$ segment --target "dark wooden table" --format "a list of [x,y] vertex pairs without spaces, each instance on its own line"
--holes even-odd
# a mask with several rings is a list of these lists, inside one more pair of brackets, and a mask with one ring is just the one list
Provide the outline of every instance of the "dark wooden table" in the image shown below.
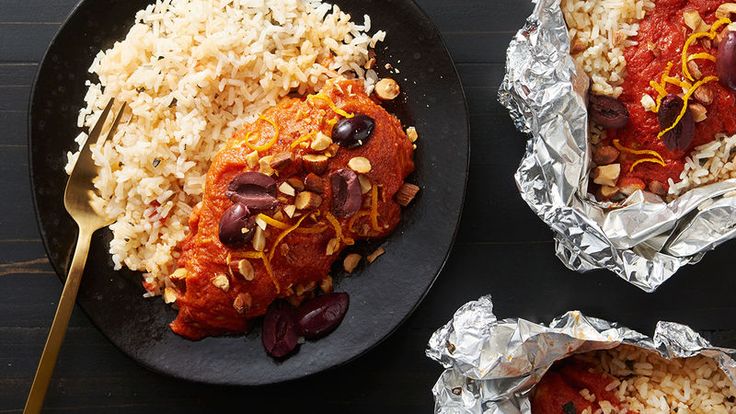
[[[113,347],[79,310],[75,311],[46,401],[47,412],[216,412],[226,409],[253,412],[312,412],[430,412],[433,405],[431,388],[442,369],[424,356],[425,344],[433,331],[448,320],[459,305],[488,293],[494,294],[497,316],[520,316],[544,322],[572,307],[650,333],[658,319],[686,322],[719,345],[736,347],[733,261],[734,244],[722,246],[696,266],[688,267],[655,294],[645,294],[605,271],[580,275],[566,269],[554,256],[551,233],[520,199],[512,177],[524,149],[524,137],[515,130],[506,112],[496,101],[496,90],[502,78],[505,47],[532,8],[526,0],[418,0],[440,29],[455,59],[466,90],[470,108],[472,155],[466,205],[457,242],[443,273],[417,312],[389,339],[353,364],[297,382],[257,389],[217,387],[178,381],[145,370]],[[48,263],[36,226],[28,174],[26,117],[32,80],[44,50],[77,0],[0,0],[0,413],[21,412],[62,286]]]

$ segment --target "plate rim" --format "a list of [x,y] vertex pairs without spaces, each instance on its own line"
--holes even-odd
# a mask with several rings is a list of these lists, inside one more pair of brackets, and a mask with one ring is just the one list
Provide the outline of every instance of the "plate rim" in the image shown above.
[[[415,0],[401,0],[416,10],[420,16],[428,22],[432,31],[437,35],[438,43],[448,56],[451,72],[458,81],[458,89],[462,103],[463,117],[466,121],[462,124],[465,147],[465,164],[463,169],[464,175],[462,183],[461,200],[448,247],[440,264],[426,287],[409,311],[397,322],[395,326],[366,348],[347,359],[323,369],[288,379],[255,383],[237,383],[229,381],[209,381],[187,377],[171,370],[166,370],[135,357],[114,342],[94,320],[75,297],[75,308],[82,311],[95,329],[116,349],[139,366],[160,375],[197,384],[252,387],[262,387],[278,384],[288,384],[308,379],[334,370],[347,365],[371,352],[397,332],[414,314],[424,301],[445,267],[454,249],[466,201],[471,159],[470,118],[467,95],[454,59],[441,32],[432,19]],[[66,269],[61,269],[51,258],[51,250],[46,232],[42,225],[41,214],[37,201],[36,182],[33,166],[33,108],[37,98],[37,84],[50,51],[57,41],[59,36],[69,24],[71,19],[78,13],[83,4],[95,0],[79,0],[73,7],[60,25],[47,46],[38,64],[33,80],[27,107],[27,138],[30,185],[36,225],[49,263],[63,286],[66,279]],[[325,0],[329,3],[336,4],[341,0]]]

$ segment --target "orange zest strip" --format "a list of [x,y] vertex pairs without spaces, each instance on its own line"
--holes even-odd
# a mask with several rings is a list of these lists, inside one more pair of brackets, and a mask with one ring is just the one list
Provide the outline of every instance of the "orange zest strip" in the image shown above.
[[632,172],[637,165],[647,162],[654,163],[664,166],[666,166],[666,163],[659,159],[655,158],[644,158],[638,160],[632,164],[628,172]]
[[714,62],[716,62],[716,58],[714,55],[707,53],[703,52],[701,53],[696,53],[689,56],[688,55],[687,61],[689,62],[695,60],[708,60]]
[[297,221],[297,223],[280,233],[273,245],[269,254],[268,259],[270,260],[272,259],[277,247],[282,240],[290,233],[298,228],[305,219],[311,215],[305,215]]
[[727,18],[723,18],[713,23],[713,24],[709,32],[704,32],[694,33],[689,36],[684,45],[681,54],[682,73],[685,78],[691,81],[695,81],[690,73],[687,66],[688,58],[688,49],[691,44],[700,38],[706,37],[712,40],[715,38],[717,30],[725,24],[731,23],[731,20]]
[[353,215],[349,221],[348,226],[349,230],[354,233],[354,226],[357,220],[362,217],[369,216],[370,216],[371,212],[366,210],[362,210]]
[[336,238],[343,241],[347,245],[354,245],[354,240],[350,238],[344,237],[341,226],[338,220],[329,212],[325,212],[325,216],[330,223],[334,229],[336,234]]
[[671,126],[659,132],[658,137],[659,139],[665,134],[674,128],[680,121],[684,116],[688,108],[688,101],[690,97],[698,88],[704,84],[718,80],[717,76],[707,76],[693,85],[683,97],[683,105],[681,110],[679,114]]
[[658,92],[658,96],[656,100],[656,106],[654,112],[658,112],[661,105],[662,99],[667,95],[667,91],[666,91],[664,79],[669,76],[669,74],[673,66],[673,62],[669,62],[661,76],[661,84],[654,81],[650,81],[650,85]]
[[692,87],[692,84],[686,81],[682,81],[675,77],[668,76],[664,76],[661,80],[665,83],[669,83],[676,86],[683,88],[688,89]]
[[267,258],[263,252],[249,251],[242,254],[242,258],[257,259],[261,259],[276,289],[277,295],[281,290],[272,271],[269,258]]
[[657,152],[653,150],[637,150],[630,148],[624,146],[620,144],[620,139],[614,139],[613,142],[614,147],[620,151],[629,153],[637,155],[650,155],[660,160],[660,161],[664,162],[663,157]]
[[324,95],[320,94],[313,95],[309,95],[307,98],[308,101],[313,101],[311,100],[317,99],[321,100],[327,103],[332,110],[339,115],[348,118],[353,118],[355,114],[349,113],[338,107],[336,105],[330,98]]
[[259,120],[262,120],[270,124],[274,129],[274,134],[272,138],[268,141],[262,145],[256,145],[251,143],[250,140],[251,132],[247,133],[245,141],[247,146],[253,150],[259,151],[265,151],[271,148],[277,141],[279,137],[280,131],[278,125],[273,121],[269,119],[259,115]]
[[300,137],[294,141],[290,144],[290,148],[293,149],[297,147],[301,143],[306,141],[316,134],[316,132],[312,132],[305,134]]
[[371,189],[371,213],[370,211],[371,226],[376,232],[381,230],[378,223],[378,190],[377,185],[373,185]]
[[289,228],[289,224],[277,220],[273,218],[261,213],[257,217],[273,227],[284,230]]

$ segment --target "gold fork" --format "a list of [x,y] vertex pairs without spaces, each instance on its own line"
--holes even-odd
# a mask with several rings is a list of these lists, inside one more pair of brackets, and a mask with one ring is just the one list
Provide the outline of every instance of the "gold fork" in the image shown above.
[[[111,99],[97,121],[81,151],[67,183],[64,196],[64,204],[67,211],[77,223],[79,230],[76,246],[73,258],[42,355],[24,409],[25,414],[40,413],[46,393],[74,306],[81,279],[88,255],[92,234],[99,229],[107,226],[114,221],[101,215],[94,210],[90,202],[94,193],[93,179],[97,176],[98,170],[92,159],[90,146],[99,139],[104,125],[114,103],[114,99]],[[109,139],[113,136],[125,108],[124,103],[117,113],[105,140]]]

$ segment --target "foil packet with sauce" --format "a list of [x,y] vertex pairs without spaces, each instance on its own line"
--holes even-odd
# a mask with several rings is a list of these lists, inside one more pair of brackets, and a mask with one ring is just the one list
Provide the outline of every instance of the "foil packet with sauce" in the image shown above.
[[525,154],[515,176],[522,197],[537,215],[551,227],[555,234],[556,254],[568,268],[581,272],[597,269],[608,269],[646,292],[652,292],[684,265],[697,263],[707,251],[736,236],[736,197],[723,197],[736,189],[736,179],[727,180],[691,190],[669,203],[650,193],[638,191],[629,196],[618,209],[608,209],[610,204],[598,202],[588,193],[588,174],[591,162],[588,117],[586,106],[588,79],[582,71],[578,71],[570,54],[570,41],[566,24],[558,0],[538,0],[533,13],[511,42],[507,53],[506,74],[499,91],[499,101],[508,108],[518,129],[530,135]]
[[523,319],[510,319],[498,320],[493,313],[493,304],[489,295],[461,307],[450,321],[431,336],[426,355],[446,368],[434,386],[435,413],[508,414],[531,413],[530,392],[555,362],[573,355],[591,351],[611,349],[623,344],[654,352],[666,359],[693,357],[699,355],[712,359],[732,383],[736,383],[736,362],[729,355],[733,350],[715,347],[687,326],[670,322],[659,322],[652,338],[612,322],[585,316],[577,311],[568,312],[546,325],[534,323]]

